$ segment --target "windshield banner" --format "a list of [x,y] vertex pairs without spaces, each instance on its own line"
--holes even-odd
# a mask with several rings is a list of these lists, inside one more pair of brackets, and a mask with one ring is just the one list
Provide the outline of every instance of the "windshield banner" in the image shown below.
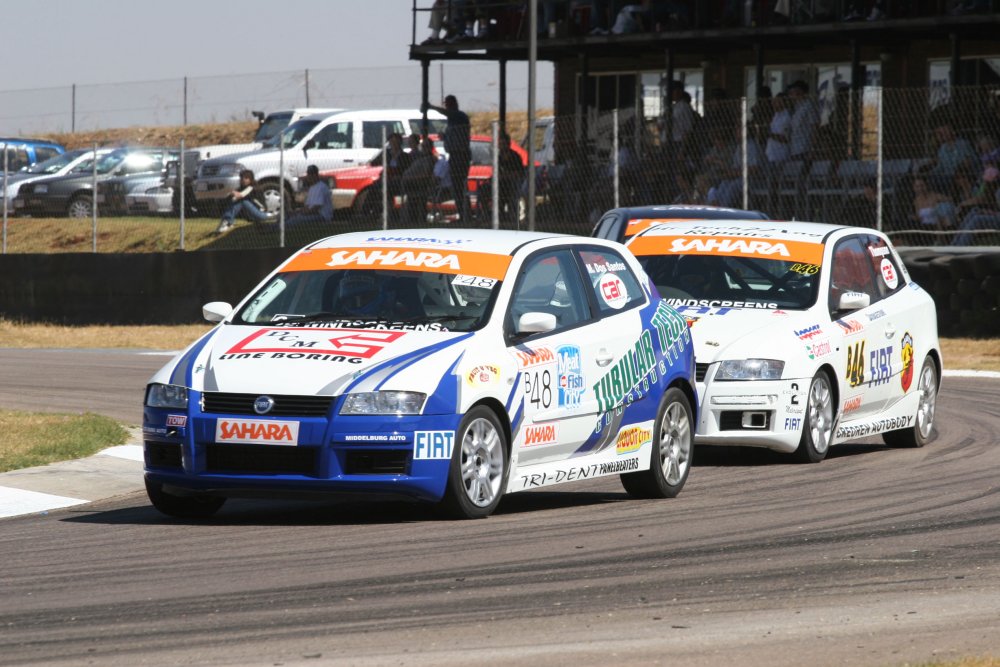
[[442,248],[426,249],[407,247],[355,247],[351,248],[320,248],[303,251],[282,268],[282,272],[339,269],[365,269],[417,271],[472,276],[502,280],[512,258],[507,255],[453,250]]
[[716,236],[643,236],[633,240],[628,247],[637,256],[702,255],[735,256],[788,261],[814,265],[821,265],[824,247],[822,244],[780,239],[766,239]]

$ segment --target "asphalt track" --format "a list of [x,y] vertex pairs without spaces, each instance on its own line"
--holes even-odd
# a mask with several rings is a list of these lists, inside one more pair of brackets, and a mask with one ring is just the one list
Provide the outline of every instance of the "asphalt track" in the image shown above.
[[[422,507],[402,504],[230,502],[211,522],[188,523],[165,520],[136,492],[75,507],[0,521],[0,665],[459,665],[593,665],[886,666],[971,655],[1000,655],[1000,380],[948,377],[938,401],[938,440],[919,450],[891,450],[873,441],[836,447],[819,465],[795,465],[765,453],[701,449],[683,494],[669,502],[628,500],[614,477],[510,496],[487,521],[444,521]],[[0,399],[5,406],[68,410],[85,409],[137,420],[140,391],[150,372],[165,359],[125,353],[0,350]]]

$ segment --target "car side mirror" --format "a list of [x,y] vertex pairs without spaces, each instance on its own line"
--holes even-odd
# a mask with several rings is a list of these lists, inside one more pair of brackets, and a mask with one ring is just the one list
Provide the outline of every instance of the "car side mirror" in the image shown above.
[[202,313],[205,320],[211,322],[221,322],[232,313],[233,307],[228,302],[211,302],[203,305],[202,309]]
[[871,296],[865,293],[855,292],[845,292],[840,297],[838,305],[838,310],[843,311],[855,311],[869,306],[871,302]]
[[316,147],[316,143],[314,139],[310,139],[304,144],[303,151],[304,156],[307,156],[307,152],[311,149],[313,149]]
[[557,325],[556,316],[550,313],[538,312],[528,312],[521,315],[518,321],[517,333],[531,333],[546,332],[554,330]]

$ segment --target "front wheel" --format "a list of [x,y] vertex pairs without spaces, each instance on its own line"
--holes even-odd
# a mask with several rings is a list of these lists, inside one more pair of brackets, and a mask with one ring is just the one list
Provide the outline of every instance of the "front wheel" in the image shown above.
[[887,432],[883,434],[883,442],[892,447],[908,447],[912,448],[921,447],[932,440],[938,387],[938,376],[936,366],[932,359],[928,357],[924,361],[920,374],[917,387],[919,396],[914,425],[909,428]]
[[694,434],[692,409],[686,395],[679,389],[674,387],[667,390],[661,402],[654,427],[649,469],[619,476],[623,486],[630,496],[641,498],[672,498],[678,495],[686,482],[692,462]]
[[216,513],[227,500],[221,497],[205,495],[177,496],[164,491],[161,483],[151,481],[147,479],[145,483],[147,494],[152,505],[159,511],[168,516],[185,519],[200,519],[209,517]]
[[78,194],[70,202],[67,209],[67,216],[73,218],[83,218],[92,217],[93,213],[93,200],[91,195],[87,194]]
[[281,206],[282,198],[284,198],[284,207],[287,216],[291,210],[291,197],[285,190],[280,182],[271,180],[260,183],[260,194],[263,201],[265,213],[275,213],[279,212]]
[[489,516],[496,508],[502,496],[508,473],[508,450],[503,428],[494,412],[483,406],[476,406],[465,415],[458,430],[455,449],[452,454],[445,496],[442,503],[448,512],[457,518],[471,519]]
[[794,454],[797,460],[804,463],[818,463],[826,457],[833,436],[834,422],[834,402],[829,377],[823,371],[819,371],[811,382],[807,399],[805,421],[799,445]]

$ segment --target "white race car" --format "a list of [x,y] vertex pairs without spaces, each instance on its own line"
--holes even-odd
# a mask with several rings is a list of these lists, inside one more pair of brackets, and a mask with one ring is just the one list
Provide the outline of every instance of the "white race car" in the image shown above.
[[450,229],[355,233],[331,237],[300,250],[269,276],[235,309],[218,301],[204,306],[205,318],[221,323],[160,370],[146,388],[144,415],[146,487],[153,506],[170,516],[208,517],[230,496],[321,495],[359,493],[442,502],[458,517],[484,517],[494,510],[503,494],[618,473],[628,493],[644,497],[671,497],[680,492],[690,471],[696,401],[692,344],[685,319],[656,295],[634,257],[614,242],[550,234]]
[[811,223],[725,220],[677,222],[649,225],[626,244],[638,258],[662,296],[689,320],[696,349],[698,393],[702,402],[695,443],[756,446],[793,454],[805,463],[822,461],[831,445],[880,433],[887,445],[920,447],[933,437],[936,396],[942,371],[935,306],[930,295],[910,279],[902,261],[885,236],[876,230]]

